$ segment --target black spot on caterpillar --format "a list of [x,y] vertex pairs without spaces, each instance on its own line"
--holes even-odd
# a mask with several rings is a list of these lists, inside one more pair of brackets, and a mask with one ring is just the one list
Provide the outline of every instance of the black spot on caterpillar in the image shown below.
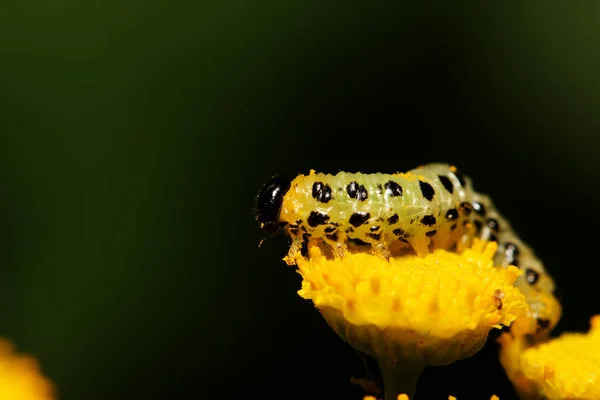
[[[517,279],[515,285],[526,295],[530,308],[530,327],[523,328],[524,333],[542,336],[554,327],[560,316],[560,306],[553,295],[554,283],[533,251],[515,234],[507,220],[499,214],[489,197],[475,192],[470,179],[459,172],[455,167],[445,164],[429,164],[405,173],[387,174],[378,173],[370,174],[341,172],[334,175],[311,172],[307,175],[299,175],[291,182],[277,178],[268,182],[259,194],[257,201],[257,218],[268,231],[283,230],[292,240],[290,256],[300,250],[305,242],[303,234],[308,232],[310,240],[318,240],[331,249],[332,256],[342,257],[352,243],[370,244],[372,253],[386,258],[410,250],[422,257],[436,247],[459,252],[470,246],[474,237],[499,243],[494,263],[499,266],[514,265],[528,271]],[[333,196],[330,188],[342,188]],[[551,321],[539,325],[538,320]]]

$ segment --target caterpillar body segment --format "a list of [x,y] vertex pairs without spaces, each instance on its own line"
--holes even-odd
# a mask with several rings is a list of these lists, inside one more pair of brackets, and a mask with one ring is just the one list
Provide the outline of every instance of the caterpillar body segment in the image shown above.
[[[322,240],[333,248],[336,254],[341,256],[347,248],[349,239],[370,244],[375,253],[385,257],[390,256],[390,246],[403,247],[398,243],[404,243],[420,255],[428,254],[430,247],[448,247],[464,235],[470,211],[468,201],[472,194],[470,184],[453,172],[448,165],[437,164],[424,168],[419,168],[407,173],[385,174],[340,173],[333,175],[312,172],[308,175],[301,175],[292,181],[289,190],[283,200],[278,222],[291,238],[293,244],[290,253],[295,253],[305,240]],[[446,187],[452,188],[451,193]]]

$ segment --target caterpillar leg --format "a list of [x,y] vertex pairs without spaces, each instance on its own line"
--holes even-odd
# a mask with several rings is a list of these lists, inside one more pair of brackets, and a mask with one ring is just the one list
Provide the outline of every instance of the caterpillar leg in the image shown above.
[[377,226],[373,227],[367,232],[362,233],[361,238],[362,240],[370,245],[372,254],[380,257],[389,260],[391,253],[387,242],[386,237],[380,228]]
[[342,258],[348,249],[346,244],[347,238],[346,234],[340,231],[336,231],[335,233],[330,234],[326,234],[323,239],[324,242],[331,247],[331,248],[335,257]]
[[421,236],[423,237],[412,237],[407,240],[413,249],[414,249],[418,256],[422,257],[427,255],[430,253],[429,246],[431,239],[428,237]]
[[373,254],[378,256],[389,260],[391,253],[388,246],[385,242],[381,241],[371,242]]
[[292,239],[292,242],[290,246],[290,249],[287,255],[284,259],[288,265],[295,265],[295,257],[298,252],[301,251],[303,245],[303,241],[300,237],[296,237]]
[[451,233],[447,230],[440,230],[432,239],[433,244],[436,249],[440,248],[441,249],[447,249],[449,248],[452,241]]
[[458,253],[461,253],[470,247],[472,243],[472,238],[469,234],[465,234],[458,240],[456,249]]

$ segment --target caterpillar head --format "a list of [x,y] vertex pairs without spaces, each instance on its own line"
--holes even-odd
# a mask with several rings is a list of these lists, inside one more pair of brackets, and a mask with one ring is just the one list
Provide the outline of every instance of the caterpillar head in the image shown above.
[[261,223],[261,227],[264,228],[267,233],[272,233],[276,232],[278,228],[279,216],[284,198],[285,195],[289,189],[291,182],[285,178],[279,177],[274,177],[266,183],[258,194],[256,201],[256,219]]

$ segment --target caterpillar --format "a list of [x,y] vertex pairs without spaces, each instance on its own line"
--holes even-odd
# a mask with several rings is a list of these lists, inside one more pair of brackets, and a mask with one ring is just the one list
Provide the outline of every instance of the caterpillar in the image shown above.
[[560,306],[553,294],[555,286],[553,280],[546,272],[542,263],[513,230],[510,224],[496,209],[490,198],[473,190],[471,179],[449,164],[434,163],[422,166],[406,173],[385,174],[379,173],[371,174],[339,172],[335,175],[312,172],[308,175],[299,175],[291,182],[281,177],[275,177],[265,184],[257,196],[256,218],[267,233],[283,231],[291,238],[290,255],[296,254],[308,241],[318,241],[331,251],[331,257],[343,257],[347,251],[363,251],[366,247],[376,255],[387,258],[413,252],[421,256],[440,248],[459,252],[468,247],[474,238],[498,242],[494,263],[499,266],[516,265],[524,271],[514,284],[526,295],[530,307],[529,318],[523,319],[514,331],[538,340],[546,336],[560,319]]

